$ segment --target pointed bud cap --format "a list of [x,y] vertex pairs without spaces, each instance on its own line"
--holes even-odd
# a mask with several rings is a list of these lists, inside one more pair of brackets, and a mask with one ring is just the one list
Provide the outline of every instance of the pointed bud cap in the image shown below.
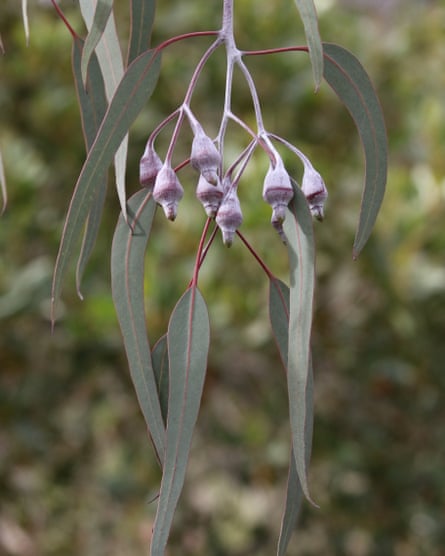
[[196,190],[196,195],[202,204],[208,217],[214,218],[215,217],[220,206],[224,195],[223,188],[218,179],[218,184],[213,185],[206,180],[203,175],[200,175]]
[[263,188],[263,199],[274,209],[278,207],[286,207],[294,195],[291,181],[289,175],[285,169],[283,164],[280,160],[273,169],[271,165],[265,177]]
[[160,170],[157,175],[153,191],[153,197],[157,203],[161,205],[167,218],[172,221],[176,219],[178,205],[183,196],[184,191],[173,169],[169,166],[164,165]]
[[229,247],[232,245],[234,236],[236,231],[242,224],[243,218],[238,197],[235,189],[231,189],[222,202],[216,216],[216,222],[221,230],[224,244]]
[[154,149],[151,143],[148,141],[143,155],[140,160],[139,171],[139,177],[141,186],[152,190],[158,173],[163,165],[162,161]]
[[324,205],[328,196],[328,192],[324,182],[320,174],[311,166],[306,166],[303,177],[301,188],[308,202],[311,213],[317,219],[321,221],[324,217]]
[[221,163],[221,156],[213,142],[201,129],[195,134],[192,145],[190,161],[192,166],[202,174],[207,181],[213,185],[216,185],[218,181],[218,173]]
[[278,233],[284,244],[287,244],[287,238],[284,231],[283,227],[283,223],[285,219],[285,212],[286,208],[282,205],[278,205],[273,209],[271,221],[272,225]]

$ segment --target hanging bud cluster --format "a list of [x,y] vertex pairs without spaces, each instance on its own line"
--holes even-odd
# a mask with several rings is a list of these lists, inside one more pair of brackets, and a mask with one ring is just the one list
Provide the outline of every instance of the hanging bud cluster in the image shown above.
[[290,178],[281,159],[278,160],[274,168],[271,164],[265,177],[263,188],[263,198],[272,208],[272,216],[271,223],[285,242],[285,238],[283,228],[283,223],[285,219],[285,214],[286,208],[294,195]]
[[172,221],[176,219],[178,205],[183,196],[184,191],[178,179],[175,171],[169,166],[163,165],[157,175],[153,191],[153,197],[157,203],[161,205],[167,218]]
[[243,218],[236,188],[234,187],[229,187],[225,197],[224,197],[216,215],[216,222],[221,230],[224,244],[228,247],[232,245],[235,233],[242,223]]

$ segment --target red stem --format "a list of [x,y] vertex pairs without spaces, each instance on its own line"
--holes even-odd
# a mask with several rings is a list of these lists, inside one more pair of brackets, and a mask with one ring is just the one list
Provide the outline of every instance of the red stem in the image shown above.
[[279,53],[283,52],[300,51],[308,52],[309,51],[308,47],[304,46],[293,46],[289,47],[284,47],[269,49],[261,50],[247,51],[243,51],[241,56],[250,56],[263,55]]
[[237,234],[240,238],[244,244],[254,257],[257,261],[268,277],[269,279],[273,279],[276,277],[261,258],[243,235],[241,232],[237,231]]
[[80,38],[68,21],[61,9],[58,5],[55,0],[51,0],[52,3],[58,15],[65,25],[74,39],[78,39]]

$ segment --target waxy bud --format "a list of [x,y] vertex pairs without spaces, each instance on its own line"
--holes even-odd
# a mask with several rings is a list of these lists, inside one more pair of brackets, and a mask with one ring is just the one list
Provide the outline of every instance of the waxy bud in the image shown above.
[[221,156],[213,142],[201,129],[195,134],[192,145],[190,161],[192,166],[201,173],[210,184],[215,185],[218,183],[218,173],[221,163]]
[[294,194],[290,178],[280,159],[274,169],[271,165],[265,177],[263,188],[263,199],[272,206],[273,211],[271,221],[273,226],[277,231],[284,242],[286,242],[286,238],[283,229],[282,225],[285,219],[285,211]]
[[303,177],[301,188],[308,202],[311,213],[317,220],[323,220],[324,216],[324,205],[328,196],[328,192],[324,182],[320,174],[311,166],[306,166]]
[[172,221],[176,219],[178,203],[182,199],[184,191],[173,169],[169,166],[163,165],[159,171],[154,185],[153,194],[155,201],[161,205],[167,218]]
[[151,143],[148,141],[143,155],[140,160],[139,171],[139,177],[141,186],[152,190],[158,173],[163,165],[162,161],[154,149]]
[[227,194],[223,200],[218,210],[216,217],[216,222],[221,230],[224,244],[229,248],[232,244],[235,233],[242,223],[243,218],[239,201],[237,194],[236,189],[232,188]]
[[200,175],[196,190],[196,195],[202,204],[208,217],[214,218],[221,204],[224,193],[223,188],[219,181],[216,185],[213,185],[208,182],[203,175]]

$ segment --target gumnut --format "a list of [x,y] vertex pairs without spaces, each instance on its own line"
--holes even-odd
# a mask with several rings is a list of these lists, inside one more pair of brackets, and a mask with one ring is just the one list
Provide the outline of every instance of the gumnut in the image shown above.
[[153,192],[153,197],[157,203],[161,205],[167,218],[172,221],[176,219],[178,205],[183,196],[184,191],[180,183],[174,170],[169,166],[164,164],[158,173],[155,182]]
[[284,242],[286,242],[286,238],[283,229],[283,223],[285,219],[286,208],[294,195],[293,189],[289,175],[285,169],[280,158],[275,166],[270,165],[264,180],[263,189],[263,199],[272,206],[273,211],[271,220],[272,224]]
[[223,238],[223,242],[228,248],[232,245],[234,236],[237,229],[241,226],[243,219],[239,200],[235,188],[229,189],[218,210],[216,217],[216,222],[221,230]]
[[148,140],[144,153],[140,160],[139,171],[139,177],[141,186],[152,190],[154,186],[157,175],[163,165],[162,161],[154,149],[153,144]]
[[202,204],[208,217],[214,218],[215,217],[220,206],[224,195],[224,191],[219,179],[216,185],[213,185],[207,181],[203,175],[200,175],[196,190],[196,195]]
[[306,166],[303,176],[301,188],[308,202],[311,213],[315,218],[321,221],[324,217],[324,205],[328,196],[328,192],[324,182],[320,174],[311,166]]
[[221,156],[212,140],[206,135],[202,129],[199,129],[195,134],[193,139],[190,160],[191,164],[210,184],[215,185],[218,183],[218,173],[221,163]]

